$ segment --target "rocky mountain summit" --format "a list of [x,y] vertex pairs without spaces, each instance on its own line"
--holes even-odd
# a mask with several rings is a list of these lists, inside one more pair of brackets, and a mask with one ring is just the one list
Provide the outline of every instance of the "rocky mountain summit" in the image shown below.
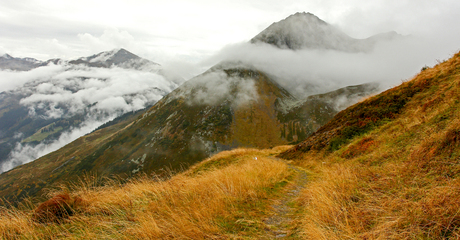
[[384,33],[373,36],[366,39],[354,39],[343,32],[312,14],[303,12],[294,14],[281,21],[272,24],[256,36],[251,39],[251,43],[267,43],[283,49],[290,49],[294,50],[307,49],[327,49],[348,52],[366,52],[371,51],[376,43],[382,41],[388,41],[402,36],[394,32]]

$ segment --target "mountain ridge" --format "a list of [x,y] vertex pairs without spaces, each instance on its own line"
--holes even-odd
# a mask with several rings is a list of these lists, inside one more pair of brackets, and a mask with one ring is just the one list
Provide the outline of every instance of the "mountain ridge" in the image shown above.
[[82,57],[72,60],[66,60],[58,58],[43,61],[32,58],[15,58],[8,54],[0,55],[0,69],[6,69],[20,71],[28,71],[33,69],[51,64],[59,64],[82,65],[90,67],[103,67],[101,68],[119,67],[129,69],[156,71],[160,69],[160,64],[151,61],[140,57],[130,52],[123,48],[119,48],[108,51],[104,51],[87,57]]

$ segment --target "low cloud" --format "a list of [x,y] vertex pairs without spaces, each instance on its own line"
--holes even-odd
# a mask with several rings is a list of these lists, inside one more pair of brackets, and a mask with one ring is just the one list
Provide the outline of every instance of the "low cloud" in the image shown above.
[[98,37],[92,35],[88,33],[78,34],[78,39],[92,52],[100,52],[105,51],[108,49],[121,48],[125,48],[133,50],[135,43],[134,37],[126,31],[121,31],[116,28],[105,29],[102,35]]
[[0,92],[12,90],[22,86],[26,83],[33,81],[40,80],[45,81],[55,74],[62,72],[62,66],[54,65],[50,65],[50,66],[38,68],[28,71],[24,71],[20,72],[5,70],[0,71]]
[[179,93],[179,96],[184,96],[189,104],[198,104],[213,105],[221,103],[223,101],[228,100],[233,104],[238,105],[258,99],[258,95],[254,80],[249,78],[242,78],[226,75],[228,74],[221,70],[213,70],[192,79],[188,82],[186,82]]
[[294,51],[287,49],[280,49],[268,44],[257,44],[243,43],[227,46],[220,52],[202,63],[210,65],[223,61],[230,61],[241,62],[254,67],[272,76],[279,84],[298,97],[303,97],[314,94],[323,93],[347,86],[372,82],[379,83],[383,90],[395,86],[417,74],[423,66],[433,64],[440,51],[430,51],[430,47],[435,44],[430,38],[424,37],[407,36],[403,38],[377,43],[372,51],[365,53],[352,53],[330,50],[316,50],[306,49]]
[[7,171],[15,167],[28,163],[49,153],[55,151],[77,139],[82,136],[91,132],[104,123],[112,119],[113,117],[102,120],[87,119],[85,123],[78,128],[74,128],[69,131],[62,133],[58,139],[50,142],[45,143],[41,143],[35,146],[19,143],[15,147],[14,151],[11,153],[10,157],[0,168],[0,173]]
[[[0,170],[5,171],[21,164],[29,162],[48,153],[56,150],[81,136],[90,132],[106,122],[125,113],[142,109],[153,104],[177,87],[177,84],[156,73],[114,67],[109,69],[66,65],[51,65],[24,72],[0,71],[0,83],[3,91],[23,96],[19,103],[29,109],[29,115],[34,118],[53,119],[70,118],[78,114],[83,121],[79,126],[75,126],[68,131],[61,134],[58,140],[47,142],[43,142],[35,146],[28,144],[18,144]],[[18,137],[25,138],[18,132]]]
[[20,101],[21,104],[28,107],[33,112],[46,112],[40,117],[51,118],[68,117],[86,111],[103,111],[109,114],[139,110],[159,100],[162,96],[176,88],[176,84],[172,83],[156,73],[118,68],[112,68],[108,69],[102,68],[76,67],[64,66],[63,65],[44,67],[40,70],[44,72],[40,77],[34,77],[31,79],[26,79],[33,74],[27,75],[23,79],[26,83],[21,89],[15,90],[28,95]]

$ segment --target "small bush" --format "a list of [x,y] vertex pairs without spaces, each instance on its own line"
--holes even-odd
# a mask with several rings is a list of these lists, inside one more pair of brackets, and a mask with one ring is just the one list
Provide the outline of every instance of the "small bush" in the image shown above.
[[32,216],[32,219],[37,222],[41,223],[54,222],[58,223],[65,219],[74,214],[75,210],[78,206],[82,205],[82,200],[78,197],[73,198],[67,193],[63,193],[65,194],[60,194],[40,204],[35,210]]

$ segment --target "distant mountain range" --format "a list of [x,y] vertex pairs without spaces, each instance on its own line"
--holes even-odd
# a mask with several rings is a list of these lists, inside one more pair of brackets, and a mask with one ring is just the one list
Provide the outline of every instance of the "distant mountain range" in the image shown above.
[[87,57],[82,57],[75,60],[51,59],[46,61],[42,61],[32,58],[15,58],[7,54],[0,56],[0,69],[6,69],[20,71],[26,71],[51,64],[58,64],[81,65],[91,67],[100,67],[104,68],[117,67],[140,70],[157,71],[161,68],[159,64],[142,58],[122,48],[120,49],[115,49],[111,51],[103,52]]
[[[0,175],[0,197],[21,198],[27,195],[36,195],[41,193],[42,189],[56,183],[75,179],[87,172],[103,176],[112,176],[129,177],[139,173],[160,173],[168,169],[179,170],[223,150],[241,147],[267,148],[283,144],[292,144],[303,140],[334,117],[340,110],[377,91],[379,86],[372,84],[365,84],[337,89],[331,92],[312,95],[304,99],[298,99],[279,84],[275,78],[247,63],[231,62],[224,61],[186,82],[164,97],[148,110],[139,114],[137,118],[127,117],[83,137],[56,151],[28,164],[23,165]],[[358,41],[347,37],[313,15],[308,13],[298,13],[272,25],[252,40],[253,44],[264,43],[272,44],[279,48],[298,49],[332,49],[349,52],[371,49],[370,40]],[[99,59],[107,59],[105,53],[77,60],[85,64],[98,64]],[[39,172],[30,173],[31,169],[39,169]],[[336,39],[335,42],[327,39]]]
[[[31,81],[16,89],[0,93],[0,166],[2,171],[29,161],[38,156],[36,151],[45,151],[37,148],[45,148],[41,144],[48,144],[58,141],[63,133],[68,133],[85,127],[89,128],[83,134],[111,119],[128,112],[151,106],[159,99],[177,87],[180,80],[176,79],[166,79],[162,74],[160,65],[137,56],[124,49],[117,49],[110,51],[69,61],[54,59],[44,62],[30,58],[14,58],[9,55],[0,56],[0,68],[18,71],[30,71],[34,69],[42,68],[36,77],[31,76]],[[137,89],[129,85],[132,80],[139,81],[142,86]],[[111,106],[105,106],[111,102],[128,105],[123,107]],[[19,154],[12,155],[13,151],[23,151]],[[9,160],[9,165],[1,166]],[[110,93],[111,89],[118,92]],[[112,70],[106,68],[118,68]]]
[[39,60],[32,58],[15,58],[9,55],[9,54],[5,54],[1,56],[0,57],[0,69],[5,69],[21,71],[27,71],[37,67],[41,65],[43,62]]

